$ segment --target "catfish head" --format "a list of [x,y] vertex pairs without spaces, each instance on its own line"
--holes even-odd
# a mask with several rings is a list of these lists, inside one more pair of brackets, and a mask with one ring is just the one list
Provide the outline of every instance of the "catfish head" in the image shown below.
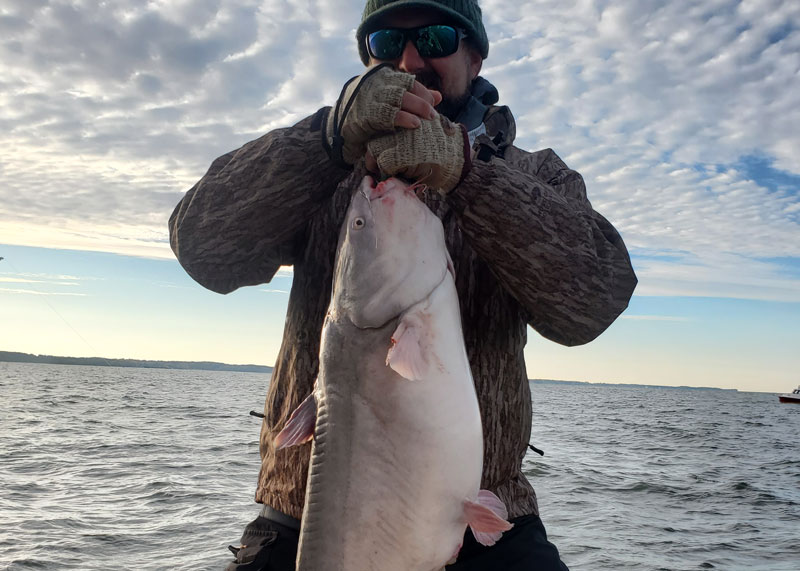
[[332,313],[345,314],[358,328],[374,328],[381,327],[410,307],[423,300],[442,282],[448,269],[449,257],[447,253],[441,221],[417,198],[414,188],[394,177],[377,184],[367,175],[353,195],[340,233],[332,297]]

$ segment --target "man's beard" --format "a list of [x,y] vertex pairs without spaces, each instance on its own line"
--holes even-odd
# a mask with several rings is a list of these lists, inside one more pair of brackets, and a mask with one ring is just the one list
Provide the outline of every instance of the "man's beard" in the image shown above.
[[432,71],[423,71],[416,74],[416,80],[420,82],[426,88],[439,91],[442,95],[443,99],[435,108],[437,112],[454,122],[457,117],[471,96],[471,92],[468,86],[464,92],[458,95],[446,94],[442,91],[441,81],[438,75]]
[[434,108],[442,115],[455,122],[458,116],[471,96],[471,93],[468,91],[455,98],[443,96],[441,103]]

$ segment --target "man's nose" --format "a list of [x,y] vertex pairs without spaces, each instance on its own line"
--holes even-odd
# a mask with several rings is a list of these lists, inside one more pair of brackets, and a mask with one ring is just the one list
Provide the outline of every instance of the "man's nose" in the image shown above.
[[408,40],[400,57],[397,63],[397,69],[407,73],[414,74],[423,69],[425,65],[423,58],[419,54],[414,43],[410,40]]

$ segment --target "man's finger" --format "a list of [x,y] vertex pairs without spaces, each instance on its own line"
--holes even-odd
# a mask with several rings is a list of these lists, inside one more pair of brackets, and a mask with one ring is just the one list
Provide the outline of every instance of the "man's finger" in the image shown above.
[[432,120],[437,116],[433,104],[408,91],[404,93],[402,101],[401,110],[419,117],[423,119],[428,119]]
[[394,124],[396,127],[400,127],[410,129],[414,129],[420,127],[421,121],[419,116],[405,111],[401,110],[396,113]]
[[418,81],[415,81],[410,91],[410,92],[428,103],[432,106],[436,106],[442,100],[442,96],[439,91],[428,89]]
[[379,174],[379,169],[378,164],[375,158],[369,150],[365,153],[365,165],[368,171],[374,174]]

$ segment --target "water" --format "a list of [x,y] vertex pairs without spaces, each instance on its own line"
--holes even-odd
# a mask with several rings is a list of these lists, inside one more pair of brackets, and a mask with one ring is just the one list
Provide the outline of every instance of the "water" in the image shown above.
[[[0,569],[160,570],[223,569],[229,558],[225,545],[236,542],[244,526],[258,511],[253,499],[259,462],[258,439],[260,421],[247,413],[262,408],[268,379],[261,374],[0,363]],[[796,549],[800,527],[800,406],[779,404],[775,395],[657,388],[534,383],[534,443],[547,452],[543,458],[530,452],[524,470],[535,484],[548,533],[572,570],[681,570],[700,569],[797,571]]]

